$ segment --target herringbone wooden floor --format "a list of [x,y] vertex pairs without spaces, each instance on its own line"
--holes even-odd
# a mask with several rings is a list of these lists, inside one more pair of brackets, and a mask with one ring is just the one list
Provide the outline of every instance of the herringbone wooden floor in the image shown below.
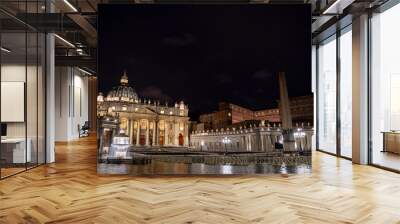
[[40,167],[10,178],[0,181],[0,223],[175,223],[326,223],[400,223],[400,175],[368,166],[353,165],[348,161],[317,152],[313,156],[313,173],[283,177],[279,175],[231,177],[170,177],[138,178],[122,176],[97,176],[96,171],[96,150],[94,137],[79,141],[57,145],[57,163]]

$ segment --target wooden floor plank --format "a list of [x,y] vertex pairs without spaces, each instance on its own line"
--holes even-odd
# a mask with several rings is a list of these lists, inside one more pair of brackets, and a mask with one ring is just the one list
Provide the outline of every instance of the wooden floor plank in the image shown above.
[[313,153],[313,174],[290,175],[286,178],[280,175],[225,177],[156,177],[101,176],[96,174],[96,138],[90,137],[65,144],[56,144],[56,163],[40,167],[0,181],[0,223],[211,223],[400,223],[400,175],[368,166],[354,165],[349,161],[318,152]]

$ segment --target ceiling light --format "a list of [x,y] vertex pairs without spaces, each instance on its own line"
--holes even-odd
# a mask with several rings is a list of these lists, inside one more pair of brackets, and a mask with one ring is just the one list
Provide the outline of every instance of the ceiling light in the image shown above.
[[75,48],[75,45],[68,41],[62,37],[56,34],[53,35],[59,39],[59,40],[63,41],[63,42],[71,47]]
[[324,11],[322,14],[326,14],[330,13],[331,10],[335,8],[340,1],[341,0],[336,0],[335,2],[326,9]]
[[67,4],[74,12],[78,12],[78,10],[67,0],[63,0],[65,4]]
[[340,14],[344,12],[342,11],[354,2],[354,0],[353,0],[337,0],[326,9],[324,11],[322,14]]
[[90,76],[93,74],[85,70],[78,67],[78,70]]
[[1,51],[3,51],[7,53],[10,53],[12,51],[4,47],[1,47]]

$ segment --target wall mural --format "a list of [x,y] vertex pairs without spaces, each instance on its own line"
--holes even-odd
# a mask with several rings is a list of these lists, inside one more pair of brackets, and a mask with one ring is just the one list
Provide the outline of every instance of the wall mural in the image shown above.
[[190,174],[241,174],[304,173],[311,172],[311,151],[313,131],[313,97],[311,91],[311,17],[308,5],[160,5],[99,5],[99,94],[97,98],[98,138],[98,173],[105,174],[149,175]]

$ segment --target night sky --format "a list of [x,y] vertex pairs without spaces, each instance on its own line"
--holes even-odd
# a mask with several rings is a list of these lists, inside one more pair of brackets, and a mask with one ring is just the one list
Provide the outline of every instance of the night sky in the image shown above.
[[219,102],[228,101],[252,109],[274,108],[279,95],[277,71],[286,71],[289,96],[311,95],[311,11],[308,5],[164,5],[100,5],[99,10],[98,26],[99,43],[98,54],[99,78],[99,91],[106,93],[114,86],[118,85],[122,73],[125,69],[129,76],[129,83],[142,98],[158,99],[162,102],[169,101],[171,106],[175,101],[184,100],[189,106],[189,112],[192,120],[196,120],[199,114],[216,110]]

